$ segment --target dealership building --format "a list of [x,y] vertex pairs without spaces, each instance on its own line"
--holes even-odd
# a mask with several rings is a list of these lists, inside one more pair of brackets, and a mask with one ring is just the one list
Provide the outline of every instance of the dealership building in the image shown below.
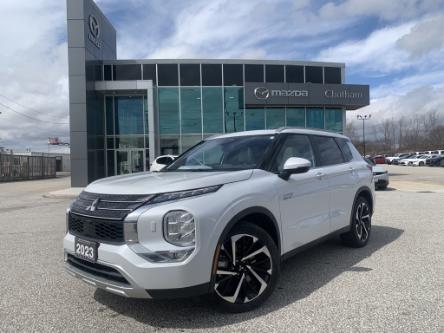
[[291,126],[321,129],[342,132],[344,128],[346,110],[354,110],[369,104],[369,85],[345,84],[345,64],[339,63],[297,61],[201,59],[167,59],[117,60],[116,51],[116,30],[92,0],[67,0],[69,77],[69,91],[72,186],[83,187],[97,178],[147,170],[155,157],[164,154],[178,154],[205,138],[217,134],[248,130],[269,129]]

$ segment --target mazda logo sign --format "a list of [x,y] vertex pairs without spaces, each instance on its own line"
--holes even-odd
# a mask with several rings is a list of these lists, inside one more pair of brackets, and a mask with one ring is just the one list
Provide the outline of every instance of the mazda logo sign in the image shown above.
[[90,15],[89,18],[89,29],[91,33],[94,38],[98,38],[100,34],[100,29],[98,21],[93,15]]
[[254,94],[257,99],[261,100],[265,100],[269,98],[270,97],[270,93],[269,89],[268,89],[264,87],[258,87],[254,89]]

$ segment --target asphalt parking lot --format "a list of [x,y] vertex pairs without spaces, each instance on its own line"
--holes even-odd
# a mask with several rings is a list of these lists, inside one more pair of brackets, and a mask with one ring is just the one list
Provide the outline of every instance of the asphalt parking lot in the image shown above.
[[[203,298],[168,301],[130,300],[95,289],[71,277],[64,272],[62,241],[65,229],[64,213],[70,199],[43,198],[47,192],[69,187],[69,178],[0,184],[0,332],[17,331],[49,331],[166,332],[350,332],[444,332],[444,223],[443,214],[444,192],[444,168],[420,168],[389,166],[392,175],[389,190],[377,193],[377,206],[373,221],[372,237],[367,247],[360,249],[345,248],[334,239],[305,251],[285,262],[278,288],[266,304],[256,311],[237,315],[217,313]],[[427,170],[434,170],[433,175],[427,174]]]

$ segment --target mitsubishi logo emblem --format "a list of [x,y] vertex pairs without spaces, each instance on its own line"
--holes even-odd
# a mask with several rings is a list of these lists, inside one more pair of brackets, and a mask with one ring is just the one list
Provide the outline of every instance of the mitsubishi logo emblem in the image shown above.
[[87,211],[89,211],[94,212],[97,208],[98,204],[100,200],[100,198],[98,198],[94,200],[91,204],[91,205],[88,206],[84,209]]
[[100,34],[100,29],[98,21],[93,15],[90,15],[89,18],[89,28],[91,33],[94,38],[98,38]]
[[258,87],[254,89],[254,94],[257,99],[264,100],[268,99],[270,95],[270,93],[268,89],[264,87]]

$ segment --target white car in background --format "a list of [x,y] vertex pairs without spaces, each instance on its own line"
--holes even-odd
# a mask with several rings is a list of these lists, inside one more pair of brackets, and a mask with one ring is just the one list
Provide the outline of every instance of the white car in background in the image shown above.
[[440,155],[422,155],[422,156],[412,161],[411,161],[410,165],[417,166],[424,166],[426,165],[426,161],[431,158],[439,156]]
[[410,165],[419,158],[423,157],[425,155],[413,155],[415,156],[411,156],[411,157],[399,160],[399,165],[404,166]]
[[389,164],[394,164],[394,161],[398,161],[411,155],[410,153],[399,153],[392,156],[386,157],[386,163]]
[[160,155],[162,156],[158,156],[151,165],[150,170],[152,172],[157,172],[161,170],[166,166],[172,163],[177,157],[177,155]]

